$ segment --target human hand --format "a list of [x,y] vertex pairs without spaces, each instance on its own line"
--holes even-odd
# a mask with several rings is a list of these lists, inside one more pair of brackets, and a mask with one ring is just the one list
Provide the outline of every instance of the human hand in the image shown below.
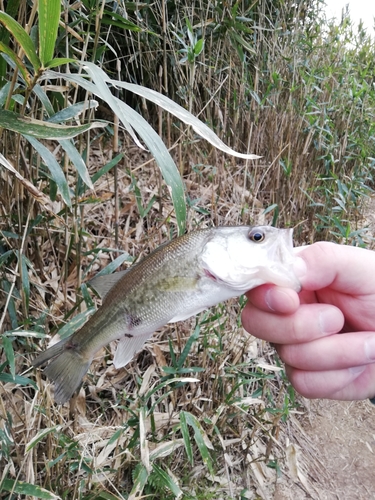
[[324,398],[342,400],[354,400],[372,398],[375,394],[375,252],[355,247],[346,246],[325,242],[319,242],[310,246],[298,248],[298,270],[303,291],[298,294],[294,290],[268,285],[260,286],[248,292],[248,301],[242,313],[242,322],[245,329],[255,336],[276,344],[276,348],[281,359],[285,362],[287,375],[295,389],[304,396],[310,398]]

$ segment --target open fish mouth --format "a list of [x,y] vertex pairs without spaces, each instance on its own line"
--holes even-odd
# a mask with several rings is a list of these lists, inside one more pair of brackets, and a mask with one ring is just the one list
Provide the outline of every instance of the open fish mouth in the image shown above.
[[[269,283],[280,286],[289,287],[297,291],[300,291],[300,283],[294,271],[295,256],[293,252],[293,229],[278,229],[268,226],[260,226],[249,229],[244,227],[226,228],[228,234],[207,243],[202,254],[202,268],[205,276],[237,292],[239,295],[259,285]],[[237,230],[237,234],[230,234],[233,229]]]

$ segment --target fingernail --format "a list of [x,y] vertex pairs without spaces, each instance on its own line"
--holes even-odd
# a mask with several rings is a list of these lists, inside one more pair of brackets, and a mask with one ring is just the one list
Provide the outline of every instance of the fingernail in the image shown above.
[[273,289],[268,289],[264,297],[266,303],[268,307],[271,311],[275,311],[275,309],[273,306]]
[[373,336],[366,339],[364,346],[365,353],[367,357],[370,361],[374,361],[375,359],[375,337]]
[[306,263],[301,257],[296,257],[293,264],[293,267],[295,275],[300,279],[304,277],[305,276],[307,272],[307,268]]
[[280,310],[279,304],[282,302],[287,303],[291,300],[290,297],[289,293],[285,291],[281,288],[271,288],[266,292],[265,297],[265,301],[269,309],[274,312]]
[[366,368],[366,366],[359,366],[355,367],[352,367],[348,369],[350,373],[354,376],[359,376]]
[[318,321],[320,326],[321,332],[325,334],[331,334],[338,333],[342,329],[343,325],[343,319],[338,311],[334,308],[329,308],[319,313],[318,317]]

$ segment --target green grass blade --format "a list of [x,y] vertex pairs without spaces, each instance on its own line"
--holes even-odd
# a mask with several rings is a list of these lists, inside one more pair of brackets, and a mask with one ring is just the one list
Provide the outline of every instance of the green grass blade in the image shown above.
[[27,443],[26,448],[26,453],[27,453],[31,450],[41,441],[48,435],[51,433],[60,431],[62,427],[61,425],[55,425],[57,426],[50,427],[43,429],[40,431]]
[[73,317],[73,319],[63,326],[58,332],[60,339],[63,339],[70,336],[83,325],[92,314],[96,311],[96,307],[92,307],[80,313]]
[[190,439],[190,435],[187,423],[186,414],[186,412],[182,411],[180,413],[180,417],[181,431],[183,438],[186,452],[189,462],[193,467],[194,463],[194,460],[192,447]]
[[55,47],[61,11],[61,0],[38,0],[39,30],[39,56],[43,67],[52,60]]
[[33,88],[33,93],[39,98],[43,105],[48,116],[54,115],[55,111],[49,98],[42,87],[38,84],[36,84]]
[[28,312],[29,307],[30,295],[30,283],[25,255],[21,255],[21,259],[22,277],[22,289],[24,294],[26,305],[26,309]]
[[121,265],[126,261],[131,261],[134,259],[126,252],[123,253],[123,254],[118,257],[113,261],[96,274],[95,277],[111,274]]
[[98,122],[94,122],[76,126],[69,126],[46,122],[28,117],[23,117],[11,111],[5,110],[0,110],[0,127],[16,132],[43,139],[58,140],[72,138],[92,128],[104,127],[105,124]]
[[72,206],[70,196],[69,187],[62,169],[52,153],[42,144],[34,137],[29,136],[24,134],[24,136],[30,143],[33,147],[39,154],[48,168],[54,181],[56,184],[67,206],[70,207]]
[[0,40],[0,52],[4,52],[7,56],[11,58],[21,73],[27,85],[30,86],[32,80],[30,75],[26,68],[25,64],[23,62],[13,50],[2,42]]
[[212,460],[208,450],[208,444],[212,449],[212,446],[208,439],[205,432],[196,417],[192,414],[188,412],[185,412],[186,420],[187,424],[191,426],[194,431],[194,438],[198,447],[203,461],[209,470],[212,475],[214,475],[214,472]]
[[16,374],[15,373],[15,357],[12,342],[8,337],[4,335],[2,338],[2,341],[6,359],[9,365],[10,372],[13,379],[15,379]]
[[178,370],[182,368],[188,356],[192,346],[194,342],[198,340],[200,332],[200,328],[199,324],[196,326],[194,331],[187,341],[185,346],[178,360],[177,366]]
[[52,113],[48,119],[48,123],[59,123],[68,121],[72,120],[88,109],[94,109],[98,107],[99,103],[92,99],[85,101],[79,102],[70,106],[66,107],[54,114]]
[[77,60],[70,58],[55,58],[49,61],[45,64],[45,68],[51,68],[77,62],[75,61]]
[[166,487],[171,490],[173,494],[177,497],[180,497],[183,493],[182,491],[171,476],[155,463],[153,465],[153,473],[157,475],[157,476],[160,481],[160,485],[164,487]]
[[76,148],[71,140],[60,140],[59,142],[64,150],[68,155],[75,167],[83,182],[91,189],[94,187],[91,180],[89,174],[87,167],[82,157]]
[[21,25],[13,18],[4,12],[0,12],[0,22],[13,36],[20,46],[21,46],[36,72],[41,68],[41,62],[37,54],[36,48],[31,38]]
[[39,486],[28,483],[22,481],[10,479],[4,479],[1,483],[0,490],[11,492],[15,494],[33,496],[31,497],[47,500],[60,500],[60,497],[49,491]]
[[131,491],[130,495],[127,500],[134,500],[141,497],[144,488],[147,482],[149,475],[149,473],[144,465],[141,464],[140,463],[136,469],[136,472],[133,483],[133,487]]
[[124,156],[124,153],[121,153],[117,155],[110,161],[94,174],[92,178],[92,182],[94,185],[97,180],[108,172],[116,165],[121,161]]
[[36,389],[34,390],[38,390],[38,388],[34,381],[26,377],[21,376],[17,375],[13,378],[12,375],[8,373],[0,373],[0,382],[8,383],[12,383],[23,386],[27,386],[30,385]]

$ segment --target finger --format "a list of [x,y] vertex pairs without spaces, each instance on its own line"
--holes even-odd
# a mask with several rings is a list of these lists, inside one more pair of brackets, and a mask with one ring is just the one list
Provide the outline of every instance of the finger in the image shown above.
[[308,290],[318,290],[330,286],[333,290],[343,291],[349,294],[366,294],[375,293],[375,287],[374,280],[369,280],[369,273],[371,269],[375,271],[375,253],[361,248],[335,244],[327,242],[320,242],[304,247],[300,247],[296,249],[296,254],[306,262],[306,272],[304,276],[299,265],[299,276],[303,289]]
[[278,345],[277,350],[281,359],[288,365],[298,369],[312,371],[339,370],[355,366],[360,366],[373,363],[375,362],[375,336],[374,332],[349,332],[351,333],[332,335],[302,344],[286,345]]
[[258,287],[251,290],[246,294],[250,302],[256,307],[264,311],[270,311],[285,314],[289,314],[295,312],[299,305],[299,298],[297,293],[291,289],[267,284]]
[[316,372],[304,371],[286,366],[287,376],[296,390],[303,396],[309,398],[322,398],[342,400],[360,400],[369,398],[374,396],[375,392],[375,364],[371,364],[365,366],[336,370]]
[[243,310],[241,319],[244,327],[248,332],[257,337],[272,342],[279,344],[292,344],[306,342],[339,332],[343,328],[344,322],[344,317],[341,311],[334,306],[323,304],[317,304],[301,305],[294,314],[286,315],[280,315],[260,310],[249,301]]

